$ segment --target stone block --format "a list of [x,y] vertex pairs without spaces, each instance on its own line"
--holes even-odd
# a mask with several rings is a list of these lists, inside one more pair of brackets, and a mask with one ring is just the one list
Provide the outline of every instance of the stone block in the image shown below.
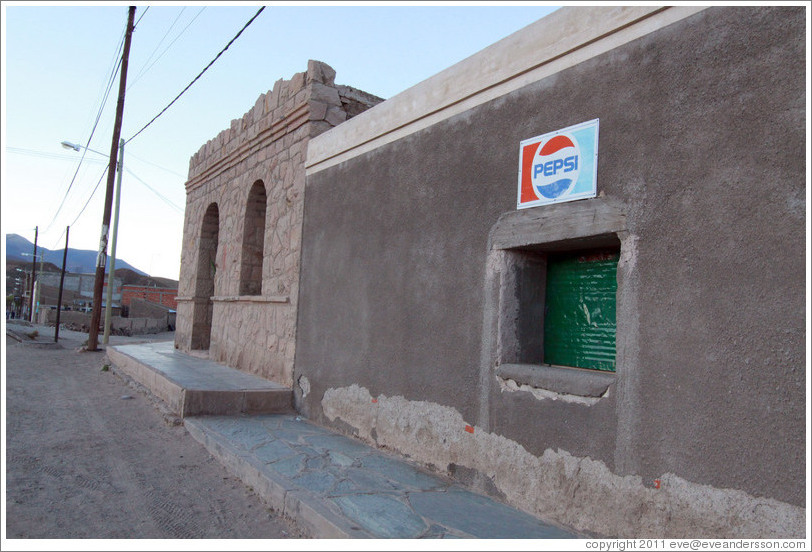
[[308,60],[307,80],[308,84],[315,82],[323,83],[328,86],[335,86],[335,81],[336,71],[330,66],[323,62],[315,60]]
[[324,120],[327,113],[328,106],[324,103],[311,101],[310,104],[309,116],[309,120]]
[[327,113],[325,119],[327,122],[334,126],[338,125],[345,121],[348,115],[340,108],[336,107],[332,107],[327,110]]
[[317,82],[314,82],[310,87],[310,95],[309,100],[312,101],[324,103],[330,106],[336,106],[340,107],[341,103],[339,95],[336,89]]
[[266,104],[267,108],[266,111],[270,111],[278,107],[279,103],[279,99],[281,94],[284,81],[283,79],[278,79],[274,84],[273,88],[270,92],[266,97]]
[[306,78],[305,73],[301,72],[293,75],[289,82],[289,94],[295,94],[305,86]]
[[248,414],[271,413],[288,413],[293,412],[293,393],[291,389],[246,391],[245,396],[244,412]]
[[244,398],[242,392],[236,391],[199,391],[190,389],[186,391],[185,399],[183,403],[183,416],[215,415],[232,415],[242,413]]
[[266,113],[266,94],[261,94],[256,101],[253,109],[254,109],[256,117],[259,118]]
[[312,138],[321,134],[333,128],[330,124],[325,121],[313,121],[308,127],[309,137]]
[[297,92],[293,97],[288,107],[291,112],[306,102],[310,94],[308,90],[303,88]]

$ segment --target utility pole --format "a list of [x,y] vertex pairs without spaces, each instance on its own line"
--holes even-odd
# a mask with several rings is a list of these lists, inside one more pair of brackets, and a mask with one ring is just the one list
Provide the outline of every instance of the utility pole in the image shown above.
[[30,293],[29,304],[29,321],[33,323],[34,321],[33,301],[34,299],[34,285],[36,273],[36,257],[37,251],[38,229],[38,225],[35,230],[34,255],[32,261],[32,272]]
[[113,136],[111,148],[103,218],[94,285],[93,305],[87,347],[87,351],[98,351],[98,334],[101,317],[101,308],[107,253],[107,245],[111,215],[112,203],[116,169],[116,154],[118,150],[122,124],[129,54],[134,24],[135,6],[130,6],[122,58],[119,92]]
[[64,281],[68,248],[69,226],[66,229],[66,236],[65,249],[63,255],[63,261],[59,288],[57,310],[54,342],[57,343],[58,341],[60,322],[60,316],[62,308],[62,301]]
[[111,315],[113,291],[115,280],[115,267],[116,255],[117,235],[119,216],[120,198],[123,168],[123,161],[125,140],[121,139],[119,149],[118,173],[115,197],[115,215],[113,221],[113,231],[111,248],[110,263],[108,274],[108,284],[106,298],[103,341],[104,346],[108,344],[111,327]]
[[[44,283],[37,281],[36,286],[36,298],[35,300],[36,309],[35,317],[39,312],[39,307],[42,297],[43,287]],[[40,254],[40,269],[39,267],[40,278],[43,278],[44,272],[44,252]]]

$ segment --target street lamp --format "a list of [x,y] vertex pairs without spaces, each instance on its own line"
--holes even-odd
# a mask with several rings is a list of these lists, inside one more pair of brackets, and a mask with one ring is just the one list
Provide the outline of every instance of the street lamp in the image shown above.
[[72,149],[77,152],[78,152],[82,149],[96,153],[103,156],[107,157],[107,155],[103,153],[84,146],[67,141],[62,141],[61,143],[62,147],[68,149]]
[[[123,171],[123,161],[125,140],[121,139],[119,145],[119,159],[117,165],[117,181],[115,195],[115,203],[110,261],[108,275],[108,284],[106,298],[104,325],[103,344],[107,345],[109,341],[110,328],[111,324],[111,311],[115,266],[118,222],[119,218],[120,198],[120,194]],[[72,143],[68,141],[62,141],[61,144],[65,149],[72,149],[77,152],[83,149],[108,157],[105,154],[81,145]]]

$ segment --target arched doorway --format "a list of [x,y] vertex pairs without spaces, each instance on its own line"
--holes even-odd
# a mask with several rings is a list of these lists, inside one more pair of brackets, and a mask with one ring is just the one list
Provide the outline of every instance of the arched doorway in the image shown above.
[[213,313],[213,298],[215,290],[216,263],[219,235],[219,210],[216,203],[211,203],[206,211],[201,226],[194,296],[194,307],[191,342],[191,349],[208,350],[210,345]]

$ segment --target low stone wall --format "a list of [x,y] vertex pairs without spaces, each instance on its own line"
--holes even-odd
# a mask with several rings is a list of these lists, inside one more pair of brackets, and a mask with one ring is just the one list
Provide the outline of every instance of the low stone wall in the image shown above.
[[[111,335],[138,335],[158,333],[174,328],[174,318],[170,321],[167,317],[157,318],[145,318],[141,317],[131,318],[126,318],[114,315],[111,319]],[[60,326],[69,329],[76,331],[88,332],[90,327],[91,313],[76,311],[62,311],[60,318]],[[38,319],[39,324],[54,326],[56,322],[57,310],[40,311]],[[103,331],[103,317],[100,326],[100,331]]]
[[128,315],[130,319],[135,319],[142,318],[156,320],[165,320],[167,328],[171,330],[175,330],[176,320],[176,311],[164,305],[155,303],[139,298],[133,298],[130,304]]

